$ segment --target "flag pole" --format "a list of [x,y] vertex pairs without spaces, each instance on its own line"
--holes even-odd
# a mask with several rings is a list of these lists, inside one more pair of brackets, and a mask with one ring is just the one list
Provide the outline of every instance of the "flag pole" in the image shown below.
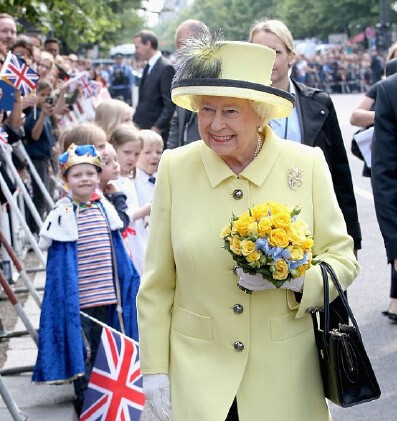
[[[35,121],[37,117],[37,107],[35,102],[33,112],[34,114],[33,115]],[[36,87],[33,91],[34,96],[36,96]]]
[[134,343],[134,344],[139,346],[139,343],[137,342],[133,339],[120,332],[113,328],[109,326],[95,318],[89,315],[82,311],[80,311],[80,315],[96,323],[104,328],[106,328],[115,333],[128,340],[129,340]]

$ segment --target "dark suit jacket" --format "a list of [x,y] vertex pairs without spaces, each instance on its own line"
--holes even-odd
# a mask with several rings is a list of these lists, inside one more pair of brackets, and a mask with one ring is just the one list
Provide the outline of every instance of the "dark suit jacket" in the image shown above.
[[327,93],[307,86],[294,81],[298,113],[302,135],[302,143],[315,147],[320,147],[324,154],[330,170],[337,199],[345,220],[347,227],[347,231],[354,241],[354,249],[361,249],[361,232],[359,223],[356,203],[350,169],[345,148],[336,113],[331,99]]
[[397,74],[395,74],[378,83],[375,113],[375,126],[372,150],[371,178],[374,196],[375,206],[377,217],[384,241],[389,262],[397,258]]
[[177,106],[174,114],[172,118],[171,123],[167,144],[167,148],[172,149],[192,142],[201,139],[198,129],[198,120],[197,113],[191,113],[187,122],[186,120],[188,113],[186,109]]
[[157,127],[161,129],[163,138],[166,139],[168,135],[170,121],[174,112],[175,106],[171,100],[171,85],[172,79],[175,73],[174,67],[161,56],[155,64],[139,89],[139,98],[133,119],[139,128],[144,129],[149,129],[153,126]]

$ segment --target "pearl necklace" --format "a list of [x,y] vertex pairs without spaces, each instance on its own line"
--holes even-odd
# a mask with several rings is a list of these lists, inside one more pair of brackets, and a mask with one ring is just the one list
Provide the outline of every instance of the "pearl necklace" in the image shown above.
[[261,135],[258,133],[256,133],[257,139],[257,143],[256,148],[254,154],[254,158],[256,158],[260,152],[262,148],[263,144],[263,141]]

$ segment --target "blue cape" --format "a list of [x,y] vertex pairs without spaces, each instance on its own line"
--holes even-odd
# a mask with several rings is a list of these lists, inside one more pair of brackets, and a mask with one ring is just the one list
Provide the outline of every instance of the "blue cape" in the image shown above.
[[[53,241],[48,251],[46,284],[41,312],[39,335],[38,355],[32,378],[33,382],[60,382],[71,379],[85,372],[85,362],[86,352],[81,331],[78,283],[77,242],[67,242]],[[119,231],[112,231],[112,241],[120,287],[121,302],[123,311],[123,317],[126,335],[138,341],[138,334],[136,304],[136,297],[140,282],[140,277],[127,253]],[[115,329],[120,330],[117,312],[113,311],[108,324]]]

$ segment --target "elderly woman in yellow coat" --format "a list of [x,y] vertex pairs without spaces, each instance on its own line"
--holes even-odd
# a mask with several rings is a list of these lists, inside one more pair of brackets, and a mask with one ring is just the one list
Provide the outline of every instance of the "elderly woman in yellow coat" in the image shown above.
[[[293,96],[269,86],[275,52],[265,47],[241,42],[223,42],[206,33],[197,40],[190,40],[181,51],[172,88],[172,100],[178,105],[197,112],[202,140],[164,153],[160,164],[152,210],[150,233],[144,272],[138,298],[141,368],[148,407],[161,420],[188,421],[309,421],[328,421],[330,416],[323,390],[311,319],[307,311],[310,307],[321,306],[323,299],[322,277],[319,266],[312,266],[305,274],[301,299],[289,288],[265,289],[248,295],[236,286],[238,279],[231,256],[223,249],[219,234],[233,213],[238,215],[252,206],[270,201],[302,206],[301,217],[308,225],[314,236],[313,254],[333,267],[343,287],[347,288],[360,270],[354,256],[352,239],[347,235],[344,220],[336,200],[329,171],[321,150],[292,142],[280,141],[267,124],[268,119],[286,117],[293,108]],[[331,298],[335,298],[336,292],[330,289]]]

